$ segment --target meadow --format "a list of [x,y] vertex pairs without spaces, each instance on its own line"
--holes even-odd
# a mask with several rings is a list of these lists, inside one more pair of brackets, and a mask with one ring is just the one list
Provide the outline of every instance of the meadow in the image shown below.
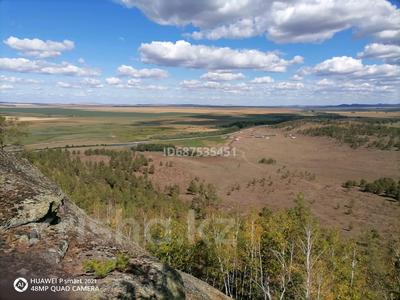
[[239,110],[223,109],[210,110],[193,108],[185,109],[178,107],[174,110],[170,108],[147,108],[129,109],[98,107],[57,107],[35,106],[0,107],[0,114],[10,118],[14,117],[26,124],[27,137],[23,139],[23,144],[29,148],[49,148],[70,146],[97,145],[104,145],[143,141],[161,141],[171,139],[182,145],[202,145],[208,142],[217,142],[223,139],[225,135],[244,127],[260,124],[273,124],[286,120],[297,119],[301,115],[296,111],[280,111],[262,110],[258,111],[243,108]]

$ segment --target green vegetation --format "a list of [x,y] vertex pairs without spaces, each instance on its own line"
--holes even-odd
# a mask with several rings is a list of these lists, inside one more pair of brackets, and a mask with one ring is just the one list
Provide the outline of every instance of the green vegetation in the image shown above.
[[134,150],[144,152],[149,151],[158,152],[162,152],[167,148],[175,148],[175,145],[171,144],[149,144],[145,143],[147,144],[139,144],[136,146],[131,148]]
[[258,163],[263,164],[276,164],[276,160],[272,158],[267,158],[269,159],[263,158],[259,160]]
[[27,153],[27,157],[42,170],[42,172],[57,182],[62,189],[81,207],[91,214],[101,219],[106,219],[108,224],[115,225],[116,221],[115,216],[110,216],[109,212],[110,208],[114,211],[119,209],[123,211],[122,217],[139,217],[144,214],[150,214],[155,211],[167,214],[185,207],[176,199],[155,190],[146,175],[148,168],[151,162],[139,153],[131,151],[115,151],[103,149],[85,150],[85,155],[105,155],[104,159],[95,161],[89,160],[83,161],[66,150],[51,150]]
[[94,272],[95,276],[98,278],[103,278],[107,276],[107,274],[111,272],[116,270],[120,271],[124,271],[127,267],[129,261],[129,257],[127,255],[123,254],[118,254],[116,258],[114,259],[99,260],[95,259],[84,261],[83,266],[85,272]]
[[[399,236],[385,241],[374,231],[368,231],[357,237],[344,238],[336,231],[320,225],[303,198],[300,194],[294,207],[273,212],[266,208],[246,215],[220,209],[220,200],[213,185],[194,178],[187,188],[192,197],[191,201],[182,201],[179,186],[167,186],[165,192],[153,186],[147,177],[148,169],[153,163],[136,151],[113,151],[100,149],[86,152],[85,156],[73,154],[68,151],[54,150],[26,153],[26,157],[51,178],[80,206],[93,216],[102,220],[110,226],[121,231],[129,238],[138,242],[161,260],[173,267],[189,273],[209,283],[235,299],[344,299],[348,300],[369,299],[400,299],[400,245]],[[120,263],[116,260],[92,260],[84,263],[85,270],[95,273],[97,277],[103,277],[114,270],[127,268],[127,259]],[[142,238],[136,236],[139,232],[146,231],[153,219],[157,221]],[[168,163],[154,167],[154,172],[167,167]],[[107,157],[90,157],[96,153]]]
[[240,129],[257,126],[264,125],[272,125],[304,118],[304,116],[293,114],[269,114],[267,115],[261,115],[248,117],[241,120],[240,119],[234,122],[230,123],[224,125],[224,127],[236,127]]
[[0,148],[2,149],[8,144],[13,143],[18,144],[23,136],[26,136],[26,132],[22,129],[25,129],[23,128],[25,124],[16,121],[16,119],[7,119],[4,117],[0,115]]
[[47,117],[71,117],[76,118],[81,117],[90,118],[94,117],[107,118],[121,118],[128,117],[132,119],[150,119],[158,117],[169,117],[186,116],[191,114],[185,113],[173,112],[153,113],[137,112],[109,111],[91,110],[75,108],[46,107],[45,107],[1,107],[1,113],[6,114],[18,116],[22,115],[26,116]]
[[400,127],[395,126],[397,120],[384,120],[378,119],[374,120],[366,119],[362,121],[358,120],[355,122],[326,122],[320,126],[315,127],[315,126],[298,131],[302,134],[313,136],[326,136],[337,140],[343,143],[348,144],[353,148],[357,148],[363,146],[374,147],[383,150],[391,150],[393,149],[400,150]]
[[391,178],[383,177],[385,178],[380,178],[372,182],[368,182],[363,179],[358,183],[357,181],[351,180],[346,181],[342,186],[346,188],[359,187],[362,191],[392,198],[400,202],[400,180],[396,181],[395,179]]

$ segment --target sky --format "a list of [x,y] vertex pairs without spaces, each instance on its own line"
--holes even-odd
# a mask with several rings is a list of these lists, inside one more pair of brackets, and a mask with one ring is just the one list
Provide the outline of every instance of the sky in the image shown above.
[[0,102],[47,103],[156,104],[244,105],[267,106],[296,105],[330,105],[360,103],[368,104],[381,103],[400,104],[400,5],[399,1],[375,0],[289,0],[282,1],[246,0],[0,0]]

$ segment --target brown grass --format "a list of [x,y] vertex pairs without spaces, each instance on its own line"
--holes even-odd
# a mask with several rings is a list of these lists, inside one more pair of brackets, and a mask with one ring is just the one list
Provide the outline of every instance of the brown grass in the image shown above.
[[[293,206],[295,197],[301,192],[310,205],[313,212],[320,218],[323,223],[351,233],[356,233],[369,228],[374,228],[385,234],[396,232],[400,233],[400,205],[382,197],[361,192],[355,189],[349,190],[340,187],[343,182],[350,179],[358,180],[362,179],[373,180],[383,176],[399,178],[400,159],[398,152],[367,149],[352,149],[345,145],[339,145],[334,141],[322,138],[298,136],[294,139],[285,136],[285,132],[278,129],[263,128],[247,129],[235,135],[240,137],[239,141],[230,140],[231,145],[237,149],[238,156],[230,158],[217,157],[201,158],[164,157],[159,153],[146,154],[153,157],[157,172],[152,177],[153,182],[160,187],[176,183],[184,192],[189,183],[195,176],[216,185],[220,196],[224,199],[223,208],[243,212],[255,210],[265,207],[276,209]],[[274,165],[257,164],[262,157],[272,157],[278,162]],[[250,135],[277,134],[267,139],[257,139]],[[165,167],[165,161],[173,161],[173,167]],[[236,185],[241,185],[239,190],[232,190]],[[163,166],[159,166],[159,161],[163,161]],[[266,179],[262,185],[262,178]],[[255,180],[256,184],[250,184]],[[184,198],[190,200],[189,196]]]

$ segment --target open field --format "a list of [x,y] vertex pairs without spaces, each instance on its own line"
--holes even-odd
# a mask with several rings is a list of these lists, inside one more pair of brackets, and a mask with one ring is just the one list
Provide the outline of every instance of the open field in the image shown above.
[[[364,193],[354,189],[346,189],[341,186],[344,181],[365,179],[372,180],[381,177],[391,177],[400,179],[400,158],[397,151],[381,151],[373,149],[352,149],[346,145],[339,145],[331,139],[298,135],[290,137],[285,130],[265,127],[244,130],[234,135],[229,144],[238,151],[236,157],[166,157],[158,153],[147,154],[155,161],[155,166],[159,165],[159,161],[163,161],[163,166],[168,160],[173,162],[173,168],[156,167],[156,172],[152,177],[155,183],[162,186],[167,184],[176,183],[184,190],[195,176],[207,182],[215,183],[225,208],[242,212],[256,211],[263,207],[276,209],[293,206],[297,195],[301,193],[310,204],[313,211],[323,222],[346,232],[359,232],[368,228],[375,228],[387,233],[395,231],[400,233],[400,208],[399,204],[379,196]],[[257,163],[261,158],[274,158],[277,164],[268,165]],[[257,138],[257,136],[268,136],[268,138]]]
[[362,117],[383,118],[400,118],[400,111],[396,110],[398,111],[326,111],[329,113],[333,113],[348,117]]
[[220,135],[234,130],[224,127],[231,123],[245,121],[274,121],[271,115],[286,116],[290,117],[302,114],[299,110],[290,109],[221,108],[153,107],[126,107],[68,106],[44,106],[20,105],[15,107],[5,106],[0,106],[0,113],[8,117],[16,117],[22,122],[26,122],[29,136],[24,140],[24,144],[31,148],[58,147],[76,145],[85,145],[108,144],[149,140],[159,140],[192,137],[207,138],[208,135]]

